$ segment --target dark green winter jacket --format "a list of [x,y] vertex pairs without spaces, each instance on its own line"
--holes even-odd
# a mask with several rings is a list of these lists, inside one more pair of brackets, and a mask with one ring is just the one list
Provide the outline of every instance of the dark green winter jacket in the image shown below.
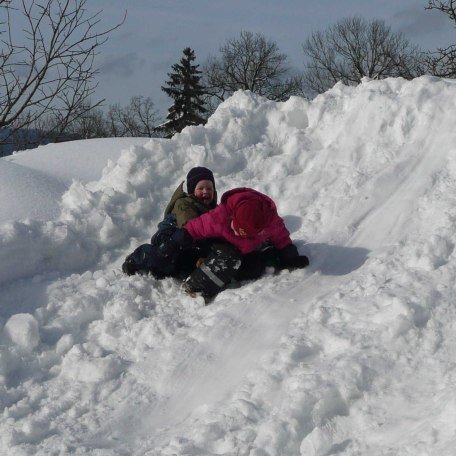
[[217,205],[217,195],[214,190],[214,201],[208,206],[198,201],[194,195],[190,195],[183,191],[183,186],[184,182],[182,182],[175,191],[172,196],[172,197],[165,210],[164,216],[171,214],[175,215],[179,229],[190,220],[210,211],[208,210],[214,209]]

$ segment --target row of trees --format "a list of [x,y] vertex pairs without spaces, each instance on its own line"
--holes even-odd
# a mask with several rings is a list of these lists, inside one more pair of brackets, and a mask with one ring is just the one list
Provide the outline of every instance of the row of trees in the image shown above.
[[[295,74],[287,63],[287,56],[280,51],[276,43],[262,35],[244,31],[239,37],[228,40],[220,49],[219,55],[210,57],[202,67],[195,64],[195,52],[189,48],[184,49],[182,59],[173,66],[163,89],[173,100],[165,122],[161,122],[151,99],[140,96],[133,97],[127,106],[113,105],[106,112],[100,109],[101,100],[92,101],[96,91],[94,59],[100,47],[111,32],[120,26],[122,22],[105,30],[99,30],[100,14],[88,15],[85,0],[0,0],[0,141],[7,141],[8,136],[24,142],[41,141],[40,133],[51,139],[85,138],[109,136],[171,136],[186,126],[204,123],[219,103],[240,89],[248,90],[277,101],[287,100],[291,95],[312,96],[324,92],[339,81],[349,84],[358,84],[363,77],[378,78],[401,76],[409,79],[425,74],[456,78],[456,45],[425,53],[398,33],[394,33],[382,20],[367,21],[358,17],[343,19],[324,31],[312,33],[303,43],[303,52],[307,59],[303,75]],[[426,8],[440,10],[456,24],[456,0],[429,0]],[[23,19],[22,36],[18,35],[18,28],[12,26],[18,15]]]

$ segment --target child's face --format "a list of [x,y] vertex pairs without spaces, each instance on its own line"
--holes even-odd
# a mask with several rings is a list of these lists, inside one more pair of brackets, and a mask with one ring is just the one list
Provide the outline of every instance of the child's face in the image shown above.
[[214,187],[212,181],[208,180],[202,180],[197,183],[194,192],[195,197],[204,204],[208,205],[212,203],[214,199]]

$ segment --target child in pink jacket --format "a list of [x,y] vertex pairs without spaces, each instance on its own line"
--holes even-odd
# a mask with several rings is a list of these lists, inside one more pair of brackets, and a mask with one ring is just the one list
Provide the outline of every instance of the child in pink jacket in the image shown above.
[[291,239],[282,219],[277,213],[276,206],[271,198],[255,190],[248,188],[237,188],[223,194],[220,205],[215,209],[188,222],[185,228],[193,240],[198,240],[210,238],[220,238],[237,247],[242,254],[247,254],[257,250],[265,240],[269,239],[273,246],[278,249],[282,249],[291,244]]
[[176,232],[166,254],[171,257],[184,248],[188,247],[192,242],[207,239],[222,241],[218,246],[188,278],[185,283],[186,288],[190,293],[200,292],[206,297],[215,296],[232,278],[243,279],[258,278],[264,271],[269,260],[273,259],[274,265],[280,269],[289,268],[304,268],[310,263],[305,255],[300,256],[281,217],[277,213],[276,205],[271,198],[255,190],[243,187],[231,190],[223,194],[218,207],[190,221],[181,229]]

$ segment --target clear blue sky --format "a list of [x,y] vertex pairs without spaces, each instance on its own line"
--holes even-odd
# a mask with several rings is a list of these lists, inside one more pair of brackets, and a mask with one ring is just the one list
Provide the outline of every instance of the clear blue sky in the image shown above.
[[171,66],[181,58],[182,51],[187,45],[195,51],[198,63],[203,64],[210,54],[217,54],[220,47],[227,39],[239,36],[240,31],[245,30],[261,33],[278,43],[280,51],[288,55],[290,65],[299,70],[304,69],[302,44],[312,31],[324,29],[344,17],[358,15],[368,19],[375,18],[382,19],[396,31],[400,31],[413,43],[430,50],[456,42],[456,29],[443,13],[425,10],[426,0],[259,0],[130,0],[99,0],[90,4],[90,8],[102,11],[102,23],[106,25],[118,22],[127,9],[127,19],[121,28],[112,33],[110,40],[104,45],[97,61],[100,70],[97,96],[106,99],[107,105],[117,102],[126,105],[132,95],[150,96],[161,114],[165,115],[171,101],[161,90]]

